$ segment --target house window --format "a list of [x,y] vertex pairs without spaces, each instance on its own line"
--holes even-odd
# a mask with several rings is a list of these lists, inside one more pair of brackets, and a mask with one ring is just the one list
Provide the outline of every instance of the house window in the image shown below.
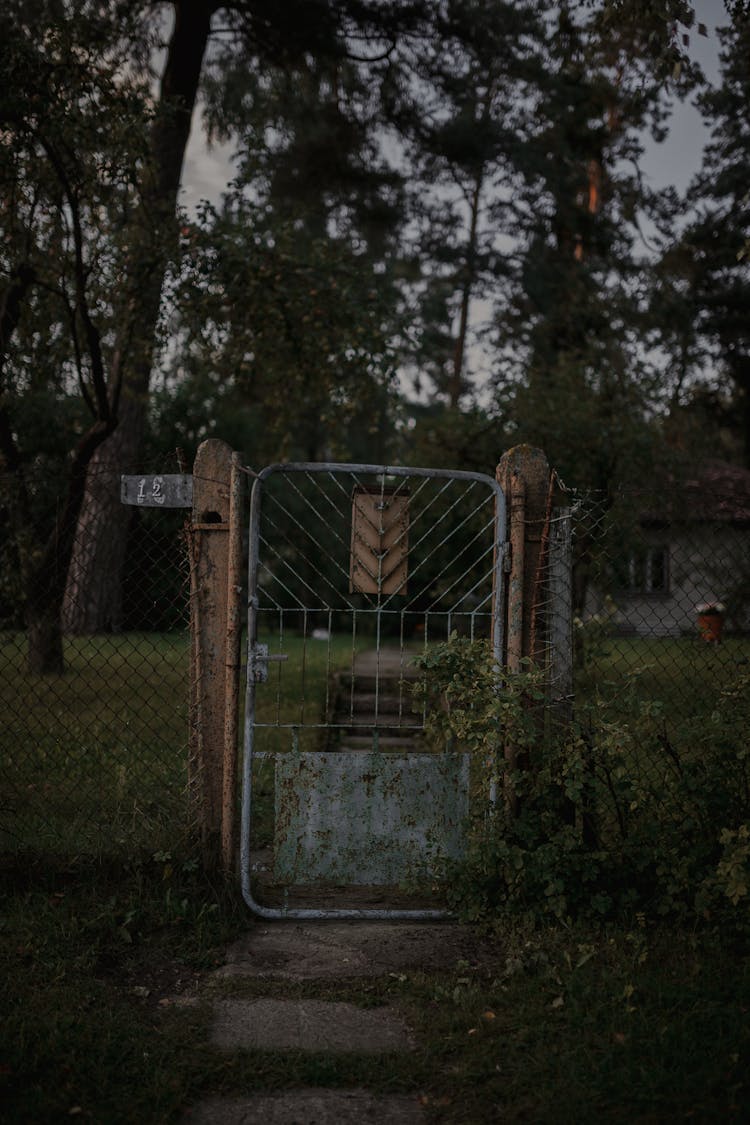
[[630,551],[621,572],[622,592],[629,594],[667,594],[669,587],[669,552],[667,547],[644,547]]

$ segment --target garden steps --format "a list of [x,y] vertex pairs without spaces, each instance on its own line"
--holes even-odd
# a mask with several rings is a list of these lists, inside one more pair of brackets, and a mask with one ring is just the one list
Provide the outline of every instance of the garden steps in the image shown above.
[[413,685],[418,682],[420,673],[413,663],[413,656],[397,648],[385,647],[378,652],[372,651],[359,654],[351,669],[334,675],[330,696],[332,703],[329,713],[331,731],[330,750],[371,750],[375,747],[372,734],[363,734],[364,727],[376,730],[378,735],[377,744],[379,750],[408,752],[415,748],[419,735],[419,716],[413,711]]

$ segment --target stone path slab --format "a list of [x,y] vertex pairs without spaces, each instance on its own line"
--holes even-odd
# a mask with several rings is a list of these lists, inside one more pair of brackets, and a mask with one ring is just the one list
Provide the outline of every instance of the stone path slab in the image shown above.
[[481,964],[485,952],[489,961],[491,946],[489,941],[482,941],[466,927],[450,924],[414,924],[355,921],[341,923],[323,921],[308,923],[278,922],[271,926],[253,925],[245,935],[228,949],[225,963],[214,975],[221,977],[241,976],[303,980],[356,977],[378,977],[393,972],[453,968],[460,959],[474,965]]
[[413,1047],[406,1025],[392,1009],[386,1008],[364,1010],[347,1003],[312,1000],[241,999],[231,998],[214,1001],[210,1040],[213,1045],[225,1050],[247,1050],[345,1052],[368,1054],[409,1051]]
[[301,1090],[239,1098],[217,1098],[206,1100],[189,1111],[185,1118],[185,1125],[305,1125],[423,1125],[424,1115],[421,1107],[414,1097],[392,1095],[377,1097],[363,1090],[343,1091],[305,1089]]

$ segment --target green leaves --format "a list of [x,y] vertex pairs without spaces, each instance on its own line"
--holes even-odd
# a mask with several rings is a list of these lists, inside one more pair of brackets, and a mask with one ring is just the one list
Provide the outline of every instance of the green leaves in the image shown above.
[[[612,699],[595,698],[565,730],[545,723],[540,671],[531,668],[512,678],[496,666],[487,644],[453,636],[448,642],[430,647],[418,661],[425,677],[419,689],[427,703],[428,735],[436,748],[470,752],[474,758],[473,776],[475,809],[466,856],[451,872],[448,901],[466,920],[487,921],[501,913],[521,914],[535,920],[605,919],[668,918],[686,923],[700,919],[743,931],[750,929],[750,776],[744,734],[750,722],[750,675],[745,674],[725,688],[709,722],[667,732],[660,701],[629,700],[626,688]],[[514,746],[521,767],[509,771],[503,751]],[[515,794],[515,816],[502,799]],[[491,802],[491,788],[500,795],[498,804]]]

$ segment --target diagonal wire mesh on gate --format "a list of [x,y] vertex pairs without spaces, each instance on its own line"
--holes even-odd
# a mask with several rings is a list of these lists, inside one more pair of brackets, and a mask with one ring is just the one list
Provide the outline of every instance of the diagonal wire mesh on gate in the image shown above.
[[[50,606],[50,575],[65,564],[63,527],[57,518],[62,506],[53,474],[26,473],[0,476],[0,699],[3,711],[3,768],[0,777],[0,851],[31,849],[51,853],[105,853],[170,845],[189,828],[191,813],[186,794],[188,767],[188,642],[189,578],[183,512],[119,507],[120,475],[102,472],[89,482],[91,495],[110,516],[103,532],[86,511],[77,522],[63,605]],[[161,462],[151,470],[175,472],[177,467]]]
[[[353,694],[357,674],[373,679],[374,724],[419,730],[424,724],[407,681],[400,684],[396,720],[379,715],[379,681],[393,678],[392,660],[403,682],[416,652],[435,641],[447,639],[451,634],[489,638],[493,613],[493,571],[495,563],[495,498],[485,484],[457,476],[440,478],[416,469],[387,481],[356,469],[320,466],[320,471],[274,473],[264,483],[259,535],[257,637],[286,660],[277,662],[259,697],[258,727],[268,729],[259,741],[263,751],[283,744],[273,731],[286,727],[311,746],[321,742],[309,729],[356,726],[353,701],[340,698],[336,720],[333,676]],[[388,528],[383,538],[378,507],[388,510]],[[369,653],[374,661],[371,677],[361,673]]]

